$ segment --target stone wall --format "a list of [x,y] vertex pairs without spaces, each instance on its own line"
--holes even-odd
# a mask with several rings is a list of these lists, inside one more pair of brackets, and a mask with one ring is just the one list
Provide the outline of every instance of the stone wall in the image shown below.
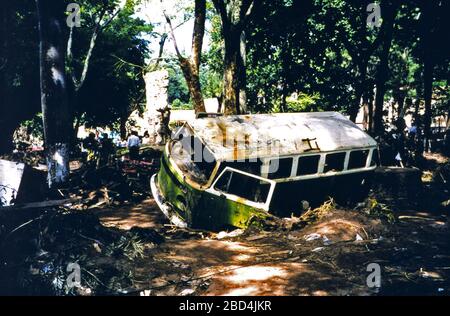
[[156,144],[160,144],[164,143],[164,137],[160,134],[164,133],[166,117],[171,114],[167,113],[169,108],[168,99],[168,93],[169,75],[167,70],[160,70],[151,72],[145,74],[144,77],[146,88],[146,99],[147,104],[146,111],[143,118],[148,122],[148,130],[152,142]]

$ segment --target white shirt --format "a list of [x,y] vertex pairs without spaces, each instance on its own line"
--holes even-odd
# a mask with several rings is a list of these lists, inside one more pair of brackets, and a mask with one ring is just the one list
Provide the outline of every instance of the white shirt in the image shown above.
[[135,147],[140,145],[140,141],[139,137],[135,135],[131,135],[131,137],[130,135],[127,141],[127,147]]

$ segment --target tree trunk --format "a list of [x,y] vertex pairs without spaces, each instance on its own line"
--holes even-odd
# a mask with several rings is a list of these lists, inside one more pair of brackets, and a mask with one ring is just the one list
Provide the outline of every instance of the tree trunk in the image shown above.
[[194,106],[195,113],[206,112],[202,93],[199,74],[200,73],[201,53],[205,29],[206,11],[206,0],[195,0],[194,17],[194,24],[192,40],[192,60],[185,66],[181,65],[190,93]]
[[432,59],[426,56],[424,62],[424,102],[425,106],[424,121],[424,136],[426,141],[424,150],[428,151],[429,147],[429,142],[431,135],[431,122],[432,118],[431,111],[432,91],[433,75],[433,64]]
[[287,99],[289,93],[289,89],[288,82],[290,67],[289,69],[290,64],[289,57],[290,52],[288,46],[288,39],[286,38],[283,42],[281,59],[282,63],[281,82],[282,87],[281,96],[280,111],[283,112],[288,112]]
[[376,86],[374,121],[374,134],[380,135],[384,132],[383,115],[384,98],[386,90],[386,81],[388,80],[389,70],[388,60],[390,47],[391,47],[394,27],[394,22],[397,10],[397,2],[394,0],[394,3],[391,2],[389,6],[384,10],[383,17],[385,19],[383,22],[383,28],[384,32],[382,49],[380,55],[380,60],[378,66],[375,80]]
[[369,131],[370,129],[370,109],[369,100],[367,95],[365,95],[364,94],[362,103],[363,111],[363,126],[364,130]]
[[420,103],[420,95],[418,91],[416,99],[414,103],[414,118],[415,122],[419,122],[420,121],[419,119]]
[[366,88],[366,82],[367,66],[368,58],[365,58],[365,60],[361,60],[358,65],[359,65],[359,76],[358,81],[355,87],[355,97],[354,102],[349,112],[350,116],[350,120],[353,122],[356,122],[357,115],[358,115],[361,103],[361,99],[363,95]]
[[238,66],[238,90],[239,96],[239,113],[247,113],[247,100],[246,87],[247,83],[246,74],[246,36],[245,31],[242,31],[240,35],[239,53]]
[[224,41],[225,50],[224,55],[223,100],[221,106],[225,114],[240,114],[246,112],[246,93],[245,89],[246,85],[245,61],[246,57],[245,35],[244,30],[254,11],[256,6],[260,5],[263,1],[245,0],[235,0],[229,1],[217,0],[213,0],[214,6],[221,17],[222,27],[222,34]]
[[225,42],[224,67],[223,106],[225,114],[240,114],[245,112],[246,105],[241,102],[245,102],[245,86],[241,86],[246,83],[245,68],[245,64],[241,53],[245,50],[241,49],[242,43],[241,32],[237,30],[231,30],[226,36]]
[[63,49],[63,33],[65,8],[63,3],[56,2],[52,0],[36,0],[38,18],[40,42],[39,50],[40,56],[40,76],[41,104],[43,116],[44,137],[48,171],[48,187],[53,188],[63,185],[68,179],[69,173],[69,157],[70,119],[66,87],[65,64],[65,55]]
[[194,107],[195,113],[203,112],[207,111],[205,109],[203,96],[201,90],[201,86],[200,82],[199,71],[195,67],[189,60],[182,58],[179,62],[189,91],[192,102]]
[[12,148],[12,139],[13,129],[8,122],[7,108],[10,106],[9,97],[7,72],[9,55],[8,44],[8,29],[9,19],[11,15],[10,2],[7,1],[2,5],[2,9],[0,15],[0,62],[0,136],[0,154],[9,152]]
[[237,72],[237,60],[238,48],[230,48],[231,44],[226,42],[225,49],[224,60],[223,93],[223,108],[225,114],[235,114],[239,113],[238,106],[239,102]]
[[123,116],[120,117],[120,128],[119,126],[120,132],[120,136],[122,140],[127,138],[126,121],[127,123],[128,116],[121,115]]
[[183,57],[179,50],[170,18],[164,13],[165,18],[169,26],[177,57],[189,90],[191,99],[194,106],[195,113],[205,112],[204,100],[202,94],[199,73],[200,73],[201,53],[205,29],[206,9],[206,0],[195,0],[194,24],[192,40],[192,55],[190,59]]
[[[372,133],[374,129],[374,95],[372,89],[369,93],[368,100],[368,129],[369,133]],[[372,88],[373,90],[373,87]]]
[[402,89],[402,87],[400,87],[398,92],[397,93],[396,101],[398,106],[397,109],[397,117],[400,118],[404,116],[405,108],[405,102],[406,94]]
[[286,78],[283,78],[282,85],[282,91],[280,107],[280,112],[286,112],[288,111],[287,106],[287,95],[288,91],[287,86],[287,82]]
[[356,87],[355,94],[355,98],[354,103],[350,110],[350,119],[352,122],[356,122],[357,115],[358,115],[361,103],[361,99],[363,95],[363,91],[364,87],[363,86],[363,82],[360,82]]
[[434,66],[433,61],[431,45],[431,39],[432,17],[430,16],[432,11],[432,3],[429,1],[425,1],[423,5],[423,13],[422,36],[423,53],[424,75],[424,104],[425,108],[424,119],[424,128],[425,146],[424,150],[428,151],[429,147],[429,143],[431,135],[431,123],[432,117],[431,108],[432,94],[433,74],[433,70]]

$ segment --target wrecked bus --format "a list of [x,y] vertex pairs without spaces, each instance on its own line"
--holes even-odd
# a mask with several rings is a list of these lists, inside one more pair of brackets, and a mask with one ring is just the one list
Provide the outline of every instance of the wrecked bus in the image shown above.
[[185,123],[166,145],[161,161],[161,169],[151,179],[151,190],[157,204],[173,224],[184,227],[219,229],[230,227],[245,228],[253,217],[265,217],[269,214],[280,216],[298,215],[302,210],[302,205],[312,205],[321,201],[331,193],[352,196],[357,194],[357,188],[365,183],[368,174],[376,168],[378,155],[376,141],[343,115],[336,112],[319,112],[315,113],[288,113],[222,116],[208,116]]

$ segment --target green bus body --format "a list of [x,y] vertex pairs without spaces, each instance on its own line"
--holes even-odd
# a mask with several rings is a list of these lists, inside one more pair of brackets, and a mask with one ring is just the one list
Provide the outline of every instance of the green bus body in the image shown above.
[[252,217],[256,217],[263,218],[268,216],[268,212],[228,199],[223,196],[217,196],[203,190],[196,189],[189,185],[177,171],[172,167],[166,151],[164,153],[161,159],[161,168],[157,176],[157,182],[158,188],[166,203],[168,203],[181,219],[185,221],[187,225],[193,228],[201,228],[214,230],[221,229],[228,227],[234,227],[243,228],[247,227],[249,222]]

